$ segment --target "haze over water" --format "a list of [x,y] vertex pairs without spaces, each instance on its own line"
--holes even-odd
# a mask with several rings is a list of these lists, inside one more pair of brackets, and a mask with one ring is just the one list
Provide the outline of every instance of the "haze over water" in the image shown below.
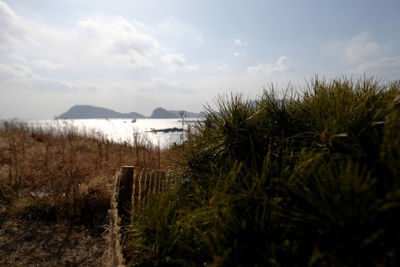
[[70,119],[66,120],[29,120],[27,122],[30,127],[39,127],[43,129],[52,129],[57,131],[66,132],[74,128],[79,134],[85,134],[99,138],[104,138],[107,140],[119,143],[123,143],[134,144],[135,137],[142,141],[148,140],[154,145],[163,148],[167,148],[174,144],[181,144],[186,137],[185,133],[176,131],[170,132],[157,132],[153,130],[160,130],[176,128],[181,129],[187,129],[188,125],[193,124],[193,121],[182,123],[181,119],[137,119],[135,123],[128,119]]

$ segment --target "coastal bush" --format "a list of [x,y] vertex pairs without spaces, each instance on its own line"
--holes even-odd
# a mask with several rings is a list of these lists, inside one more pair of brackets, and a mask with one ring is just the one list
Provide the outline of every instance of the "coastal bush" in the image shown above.
[[248,101],[237,95],[219,98],[216,110],[206,106],[206,119],[192,128],[188,140],[184,145],[185,153],[182,161],[178,163],[172,175],[177,185],[167,193],[153,198],[132,215],[132,225],[126,229],[125,251],[130,265],[185,266],[367,266],[375,265],[396,266],[400,263],[399,251],[400,237],[400,189],[399,185],[400,147],[400,81],[384,82],[369,78],[354,80],[343,77],[332,80],[314,78],[301,94],[280,97],[272,90],[265,90],[262,96],[254,101]]

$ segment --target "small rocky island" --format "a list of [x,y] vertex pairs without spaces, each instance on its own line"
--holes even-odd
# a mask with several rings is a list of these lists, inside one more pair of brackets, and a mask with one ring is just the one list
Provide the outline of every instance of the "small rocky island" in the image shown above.
[[147,118],[162,119],[181,118],[182,111],[184,113],[186,118],[201,118],[204,116],[200,113],[196,113],[179,110],[167,110],[161,107],[154,109],[150,117],[147,117],[139,113],[135,112],[125,113],[121,113],[107,108],[99,107],[88,105],[75,105],[66,112],[62,114],[57,117],[59,119],[102,119],[106,118],[115,119],[134,119]]

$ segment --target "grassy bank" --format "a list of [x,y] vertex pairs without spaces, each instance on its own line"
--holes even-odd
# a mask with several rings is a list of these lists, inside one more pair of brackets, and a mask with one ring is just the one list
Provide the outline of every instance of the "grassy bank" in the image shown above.
[[[151,168],[165,168],[168,161],[175,153],[171,151],[160,151],[140,136],[135,137],[135,146],[113,143],[100,136],[93,137],[89,134],[80,134],[70,125],[60,123],[58,128],[48,129],[33,129],[24,124],[16,122],[5,122],[0,129],[0,265],[24,266],[29,265],[54,266],[58,264],[76,266],[98,266],[102,264],[102,257],[106,243],[103,237],[108,220],[107,213],[110,206],[111,183],[116,170],[122,165],[133,165]],[[64,127],[62,131],[59,127]]]
[[314,79],[301,96],[278,97],[273,91],[267,91],[256,101],[248,101],[239,96],[220,98],[217,109],[208,108],[205,121],[193,128],[185,147],[185,156],[178,168],[174,169],[174,178],[178,181],[177,186],[161,197],[155,197],[133,215],[132,224],[126,231],[125,249],[130,265],[151,266],[327,266],[398,266],[400,262],[400,130],[400,82],[382,82],[367,78],[354,81],[344,78],[333,80]]

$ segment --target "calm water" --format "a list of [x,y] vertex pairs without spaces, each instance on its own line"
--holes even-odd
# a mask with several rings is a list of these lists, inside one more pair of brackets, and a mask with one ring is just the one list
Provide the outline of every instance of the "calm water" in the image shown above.
[[156,132],[153,130],[159,130],[175,128],[182,129],[182,128],[187,129],[188,125],[193,124],[193,121],[189,121],[182,125],[182,121],[179,119],[137,119],[135,123],[128,119],[76,119],[74,120],[32,120],[27,123],[32,127],[40,127],[44,129],[55,129],[62,132],[67,131],[73,127],[77,131],[82,134],[88,134],[100,138],[105,138],[111,141],[122,143],[126,142],[127,143],[133,144],[135,139],[135,135],[142,139],[149,141],[154,145],[158,145],[162,148],[167,148],[175,143],[180,144],[186,137],[184,132]]

